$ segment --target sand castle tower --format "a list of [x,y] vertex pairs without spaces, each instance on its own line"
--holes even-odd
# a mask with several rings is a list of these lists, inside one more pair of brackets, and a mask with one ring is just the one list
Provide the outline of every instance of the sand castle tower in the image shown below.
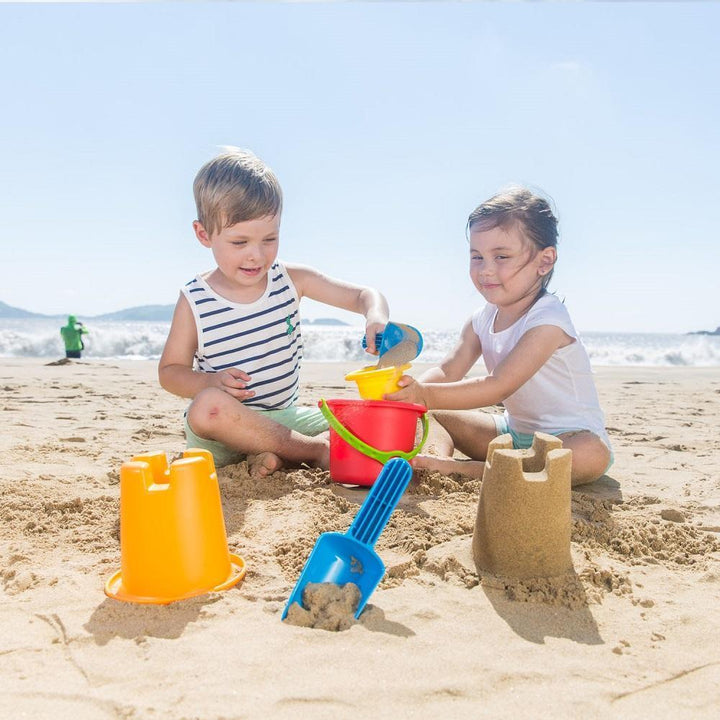
[[572,569],[570,549],[571,521],[571,450],[562,448],[562,441],[556,437],[541,433],[535,433],[532,448],[525,450],[513,450],[511,435],[501,435],[490,443],[483,477],[473,538],[473,555],[478,572],[483,571],[514,578],[549,577],[563,574]]

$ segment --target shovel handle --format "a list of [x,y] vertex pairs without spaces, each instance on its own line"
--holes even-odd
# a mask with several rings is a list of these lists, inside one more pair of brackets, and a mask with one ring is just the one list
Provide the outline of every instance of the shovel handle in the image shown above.
[[319,406],[330,427],[349,445],[369,457],[383,464],[387,463],[391,458],[401,458],[408,461],[417,455],[425,444],[429,430],[429,425],[426,412],[422,414],[421,419],[423,427],[423,434],[420,443],[411,451],[394,450],[382,451],[369,445],[356,436],[337,419],[328,406],[325,400],[321,398]]
[[412,469],[408,462],[401,458],[393,458],[387,462],[372,486],[366,498],[346,534],[349,537],[368,546],[372,547],[380,536],[401,496],[404,492],[412,476]]

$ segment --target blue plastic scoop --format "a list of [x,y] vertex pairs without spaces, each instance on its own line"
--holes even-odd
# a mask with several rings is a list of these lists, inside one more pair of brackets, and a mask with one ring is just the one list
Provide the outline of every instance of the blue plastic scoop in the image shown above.
[[[415,359],[423,349],[423,340],[419,331],[412,326],[405,324],[388,322],[383,332],[375,335],[375,345],[378,351],[379,359],[377,364],[378,368],[403,365]],[[363,336],[362,344],[363,348],[367,348],[367,338]]]
[[288,600],[281,619],[285,619],[292,604],[296,602],[302,606],[303,589],[310,583],[331,583],[342,585],[351,582],[357,585],[360,591],[360,600],[354,617],[359,617],[372,593],[384,576],[385,566],[373,547],[412,477],[412,468],[406,460],[395,457],[386,463],[371,488],[364,502],[346,533],[328,532],[320,535]]

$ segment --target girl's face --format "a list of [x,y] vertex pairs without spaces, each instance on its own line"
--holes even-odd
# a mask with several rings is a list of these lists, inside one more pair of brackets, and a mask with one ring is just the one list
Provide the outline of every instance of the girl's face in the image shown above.
[[501,307],[510,307],[525,301],[532,304],[541,288],[543,276],[551,271],[556,259],[556,249],[551,247],[539,250],[523,236],[519,226],[516,224],[508,228],[497,227],[484,230],[478,225],[470,232],[470,276],[476,288],[488,302]]

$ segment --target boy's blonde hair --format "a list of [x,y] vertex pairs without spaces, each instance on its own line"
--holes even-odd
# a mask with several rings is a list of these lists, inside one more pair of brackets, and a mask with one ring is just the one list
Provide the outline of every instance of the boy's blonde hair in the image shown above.
[[236,223],[280,214],[282,209],[282,192],[278,179],[270,168],[252,152],[234,147],[225,147],[222,153],[205,164],[196,175],[193,186],[198,220],[211,236]]

